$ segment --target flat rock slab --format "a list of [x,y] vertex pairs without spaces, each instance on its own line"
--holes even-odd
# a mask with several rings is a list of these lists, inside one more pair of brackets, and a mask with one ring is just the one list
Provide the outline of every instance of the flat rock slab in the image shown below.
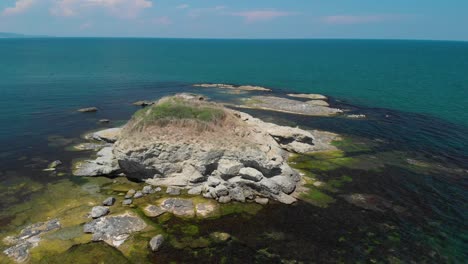
[[320,94],[287,94],[289,97],[302,98],[313,100],[326,100],[329,99],[325,96]]
[[29,250],[35,247],[39,244],[42,235],[48,232],[52,231],[61,227],[61,225],[58,219],[54,219],[49,221],[37,223],[29,226],[23,229],[18,236],[9,236],[5,238],[3,242],[6,244],[15,244],[11,247],[10,247],[3,251],[4,254],[13,259],[17,262],[25,262],[29,257]]
[[301,101],[278,97],[270,96],[255,96],[246,100],[246,106],[253,108],[263,109],[267,110],[283,112],[297,114],[315,116],[333,116],[342,113],[343,111],[339,109],[332,108],[325,106],[321,105],[317,105],[310,103]]
[[103,241],[113,246],[118,247],[129,237],[132,233],[141,231],[147,227],[146,223],[140,218],[129,213],[124,213],[126,214],[119,215],[102,217],[94,220],[84,225],[83,231],[86,233],[93,233],[93,241]]
[[194,205],[193,201],[188,199],[174,198],[169,198],[162,201],[161,206],[163,209],[174,214],[175,215],[185,217],[193,217],[195,214]]
[[166,211],[166,210],[158,206],[154,205],[147,205],[143,210],[144,214],[149,217],[157,217],[167,212]]
[[88,138],[109,143],[113,143],[117,141],[120,136],[122,128],[110,128],[108,129],[103,130],[96,132],[95,132],[87,136],[87,138]]
[[231,89],[235,90],[250,91],[271,91],[271,89],[259,86],[249,85],[243,85],[239,86],[228,84],[195,84],[192,86],[196,87],[209,88]]

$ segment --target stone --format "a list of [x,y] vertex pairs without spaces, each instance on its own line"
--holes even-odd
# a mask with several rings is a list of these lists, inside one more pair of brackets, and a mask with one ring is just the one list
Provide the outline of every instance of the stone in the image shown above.
[[165,213],[167,211],[156,205],[147,205],[143,210],[144,214],[149,217],[157,217]]
[[91,211],[90,216],[95,219],[106,215],[109,213],[109,208],[104,206],[94,206]]
[[122,205],[131,205],[133,201],[131,200],[133,199],[124,199],[122,203]]
[[223,232],[214,232],[210,234],[210,238],[216,243],[225,242],[231,239],[231,235],[227,233]]
[[110,123],[110,120],[108,119],[100,119],[98,122],[102,124],[106,124]]
[[61,225],[58,219],[53,219],[48,221],[32,224],[21,230],[18,236],[9,236],[4,238],[3,242],[6,244],[13,244],[13,246],[6,248],[3,253],[17,262],[26,262],[29,258],[29,253],[31,249],[39,245],[41,241],[41,237],[45,234],[51,231],[61,228]]
[[287,194],[291,194],[295,189],[296,187],[296,183],[294,179],[293,178],[280,175],[279,176],[275,176],[271,178],[270,179],[276,183],[281,189],[281,191]]
[[242,168],[241,170],[240,168],[239,174],[242,178],[253,181],[257,182],[261,180],[263,178],[263,174],[259,171],[253,168]]
[[134,195],[133,198],[136,199],[143,197],[144,195],[141,191],[137,191]]
[[114,204],[116,200],[114,197],[109,197],[105,199],[102,204],[105,206],[110,206],[114,205]]
[[158,187],[157,186],[154,190],[154,192],[158,192],[162,191],[162,188]]
[[240,202],[245,202],[246,199],[244,193],[243,189],[240,187],[236,186],[236,187],[229,189],[229,195],[231,199],[232,200]]
[[268,204],[269,200],[268,198],[256,197],[255,200],[255,202],[259,204],[264,205]]
[[191,195],[197,195],[201,194],[202,190],[203,190],[203,186],[199,185],[199,186],[192,187],[192,188],[188,190],[188,194]]
[[213,177],[208,177],[208,181],[207,182],[208,186],[213,187],[214,187],[218,186],[221,182],[221,180],[217,178]]
[[204,202],[206,203],[198,203],[195,208],[196,212],[196,215],[203,218],[206,217],[207,217],[215,212],[218,208],[218,206],[214,203],[208,202]]
[[59,166],[63,164],[62,161],[58,160],[56,160],[49,164],[48,168],[50,169],[54,169]]
[[343,198],[349,203],[361,208],[368,210],[379,212],[384,212],[389,209],[393,210],[398,213],[405,211],[405,208],[400,206],[396,206],[391,202],[380,196],[372,194],[365,194],[355,193],[353,194],[342,195]]
[[86,107],[88,108],[83,108],[76,110],[79,112],[85,113],[96,112],[98,111],[98,108],[96,107]]
[[167,194],[177,196],[175,195],[180,195],[181,191],[181,189],[180,188],[172,187],[168,187],[166,191]]
[[128,190],[124,198],[127,199],[131,198],[135,195],[136,191],[134,189],[130,189],[129,192]]
[[163,200],[161,203],[161,207],[169,212],[173,213],[175,215],[185,217],[192,217],[195,215],[194,206],[192,200],[177,198],[170,198]]
[[150,240],[149,245],[151,249],[153,252],[158,251],[161,246],[162,245],[164,241],[164,237],[160,234],[154,237]]
[[221,196],[223,197],[219,197],[218,200],[219,203],[227,203],[231,202],[231,198],[228,196]]
[[133,103],[133,105],[138,106],[144,107],[154,104],[154,102],[145,100],[140,100],[142,101],[137,101]]
[[225,196],[229,195],[229,192],[227,187],[223,185],[219,185],[217,186],[216,186],[214,190],[217,197]]
[[155,192],[152,187],[153,186],[146,185],[148,186],[144,186],[142,190],[142,193],[145,194],[151,194]]
[[238,174],[241,168],[243,168],[243,164],[237,161],[223,159],[218,162],[218,164],[217,171],[223,176],[234,176]]
[[362,119],[366,118],[366,115],[362,114],[350,114],[345,116],[348,118],[355,119]]
[[133,233],[141,231],[147,227],[146,223],[138,217],[128,212],[120,215],[107,216],[96,219],[90,222],[85,224],[83,230],[86,233],[93,233],[92,241],[104,241],[112,246],[118,247]]

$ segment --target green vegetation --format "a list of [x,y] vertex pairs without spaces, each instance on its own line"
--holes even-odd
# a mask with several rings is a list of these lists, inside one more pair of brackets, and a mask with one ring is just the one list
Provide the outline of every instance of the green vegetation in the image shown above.
[[330,204],[335,202],[335,199],[314,187],[310,185],[306,185],[309,189],[309,190],[301,195],[301,198],[310,203],[316,206],[325,208],[326,207]]
[[156,123],[163,124],[168,121],[177,120],[194,120],[204,122],[215,122],[221,120],[225,117],[225,112],[219,107],[205,103],[191,102],[176,98],[168,98],[151,107],[143,109],[135,113],[134,118],[138,119],[146,125],[147,124]]
[[68,250],[62,253],[52,256],[44,256],[38,263],[45,263],[50,264],[55,263],[59,264],[64,263],[105,263],[122,264],[131,263],[120,251],[110,246],[103,242],[94,243],[80,244],[72,247]]
[[307,171],[328,171],[338,169],[339,167],[348,166],[352,165],[356,161],[354,159],[349,157],[345,157],[344,152],[338,150],[336,151],[332,151],[320,152],[304,155],[296,155],[292,156],[289,160],[291,166],[297,169]]

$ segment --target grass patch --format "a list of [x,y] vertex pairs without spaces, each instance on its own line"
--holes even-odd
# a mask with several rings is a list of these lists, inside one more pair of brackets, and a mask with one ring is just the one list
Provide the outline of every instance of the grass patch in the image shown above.
[[142,125],[146,125],[155,124],[164,125],[174,120],[193,120],[202,122],[211,123],[223,120],[226,115],[222,108],[205,103],[186,101],[179,98],[170,97],[163,100],[149,108],[142,109],[135,113],[133,117],[136,120]]

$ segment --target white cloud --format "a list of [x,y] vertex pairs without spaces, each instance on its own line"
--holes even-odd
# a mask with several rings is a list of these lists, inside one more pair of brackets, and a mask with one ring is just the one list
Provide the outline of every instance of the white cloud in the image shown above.
[[290,16],[295,15],[295,13],[287,12],[283,11],[269,10],[251,10],[253,11],[249,11],[234,13],[231,15],[236,16],[243,17],[247,23],[251,23],[259,21],[267,21],[272,20],[276,18]]
[[193,18],[201,17],[201,16],[214,13],[219,13],[228,8],[225,6],[213,6],[215,7],[199,8],[193,9],[189,11],[189,16]]
[[87,10],[94,9],[103,9],[108,11],[117,16],[122,17],[130,18],[135,17],[144,9],[150,8],[154,5],[151,0],[56,0],[54,4],[50,10],[51,14],[58,16],[74,16],[79,14]]
[[4,15],[13,15],[21,13],[25,11],[31,7],[35,2],[35,0],[16,0],[15,5],[14,7],[9,7],[4,9],[2,13]]
[[183,4],[179,5],[175,8],[180,9],[186,9],[190,7],[190,5],[186,4]]
[[163,17],[154,18],[151,22],[156,25],[161,25],[165,26],[173,24],[172,20],[168,17],[167,16],[163,16]]

